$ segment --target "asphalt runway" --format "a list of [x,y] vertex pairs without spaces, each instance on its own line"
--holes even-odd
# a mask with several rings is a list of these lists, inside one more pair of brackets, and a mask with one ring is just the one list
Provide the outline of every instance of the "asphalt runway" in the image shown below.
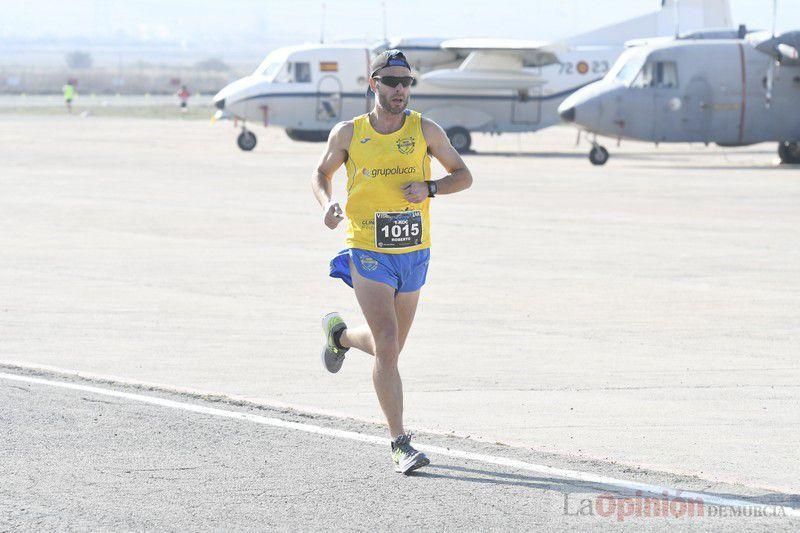
[[[609,484],[583,481],[475,460],[442,456],[459,452],[492,458],[492,451],[519,463],[530,460],[563,463],[564,459],[476,444],[466,439],[417,435],[419,443],[436,444],[441,452],[431,451],[432,465],[407,477],[392,471],[382,426],[300,413],[109,384],[100,385],[79,379],[20,371],[0,374],[0,416],[6,431],[0,447],[4,461],[0,494],[0,528],[12,530],[222,530],[231,531],[276,530],[413,530],[461,531],[478,527],[483,530],[704,530],[792,531],[800,521],[800,511],[788,508],[778,494],[741,493],[742,488],[717,486],[711,494],[662,497]],[[684,490],[700,487],[699,482],[643,471],[625,473],[640,480],[682,483]],[[570,460],[569,468],[601,470],[606,476],[624,471],[618,467]],[[306,428],[334,434],[313,433]]]
[[[429,435],[469,436],[467,444],[503,442],[504,448],[670,476],[713,489],[719,483],[774,496],[794,507],[800,490],[796,447],[800,437],[800,246],[800,168],[777,167],[774,144],[724,150],[713,147],[605,143],[612,155],[606,167],[592,167],[570,128],[556,128],[531,135],[475,136],[475,153],[464,158],[476,177],[472,190],[434,202],[432,264],[415,324],[401,360],[408,426]],[[326,375],[319,363],[319,317],[336,309],[353,325],[361,317],[350,289],[327,277],[327,261],[342,247],[343,235],[325,230],[308,184],[322,145],[292,142],[276,129],[255,128],[260,142],[252,154],[238,151],[230,124],[187,120],[157,120],[5,114],[0,121],[0,361],[31,367],[40,365],[174,388],[186,388],[369,422],[382,419],[371,385],[369,356],[351,355],[339,375]],[[340,197],[344,196],[342,173],[335,184]]]

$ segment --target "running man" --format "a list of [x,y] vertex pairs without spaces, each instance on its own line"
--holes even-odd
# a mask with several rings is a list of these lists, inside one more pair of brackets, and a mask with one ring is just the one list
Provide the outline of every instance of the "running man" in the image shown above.
[[[430,463],[428,458],[410,445],[411,434],[405,432],[403,424],[403,391],[397,363],[414,318],[421,287],[425,282],[429,262],[430,234],[429,206],[431,197],[463,191],[472,185],[472,175],[442,129],[437,124],[406,108],[413,79],[409,65],[401,50],[387,50],[372,60],[369,84],[376,97],[372,112],[335,125],[329,137],[328,144],[312,180],[313,193],[324,210],[324,225],[333,230],[346,218],[346,248],[331,261],[330,277],[340,278],[353,288],[367,323],[350,329],[336,312],[322,318],[326,341],[322,353],[323,364],[332,373],[338,372],[350,347],[374,356],[373,385],[390,430],[392,457],[396,471],[405,474]],[[342,164],[346,165],[348,195],[344,213],[338,201],[332,197],[332,177]],[[437,180],[430,179],[430,155],[439,161],[449,174]]]

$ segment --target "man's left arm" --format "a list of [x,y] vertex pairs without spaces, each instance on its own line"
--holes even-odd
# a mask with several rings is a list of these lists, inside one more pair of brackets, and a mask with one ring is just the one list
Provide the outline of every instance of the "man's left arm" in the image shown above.
[[[473,176],[458,153],[452,146],[447,136],[440,126],[433,121],[422,118],[422,129],[430,154],[438,160],[449,174],[437,180],[432,180],[436,189],[436,195],[457,193],[472,186]],[[411,182],[404,187],[404,194],[407,200],[413,203],[421,203],[428,196],[429,192],[427,183],[421,182]]]

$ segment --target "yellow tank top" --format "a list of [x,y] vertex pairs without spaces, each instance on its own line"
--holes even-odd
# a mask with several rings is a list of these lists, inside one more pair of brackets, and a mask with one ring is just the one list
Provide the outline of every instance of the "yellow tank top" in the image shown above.
[[366,114],[354,119],[354,129],[346,164],[348,179],[345,213],[347,218],[347,247],[394,254],[413,252],[430,247],[429,197],[419,204],[408,203],[400,187],[412,181],[430,180],[430,158],[422,131],[420,113],[406,109],[404,123],[400,130],[389,134],[380,134],[373,129]]

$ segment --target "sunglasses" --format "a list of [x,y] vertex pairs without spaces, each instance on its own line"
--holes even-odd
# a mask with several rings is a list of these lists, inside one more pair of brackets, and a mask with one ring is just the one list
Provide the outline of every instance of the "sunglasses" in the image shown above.
[[376,76],[373,78],[390,87],[395,88],[399,83],[405,88],[411,86],[415,79],[411,76]]

